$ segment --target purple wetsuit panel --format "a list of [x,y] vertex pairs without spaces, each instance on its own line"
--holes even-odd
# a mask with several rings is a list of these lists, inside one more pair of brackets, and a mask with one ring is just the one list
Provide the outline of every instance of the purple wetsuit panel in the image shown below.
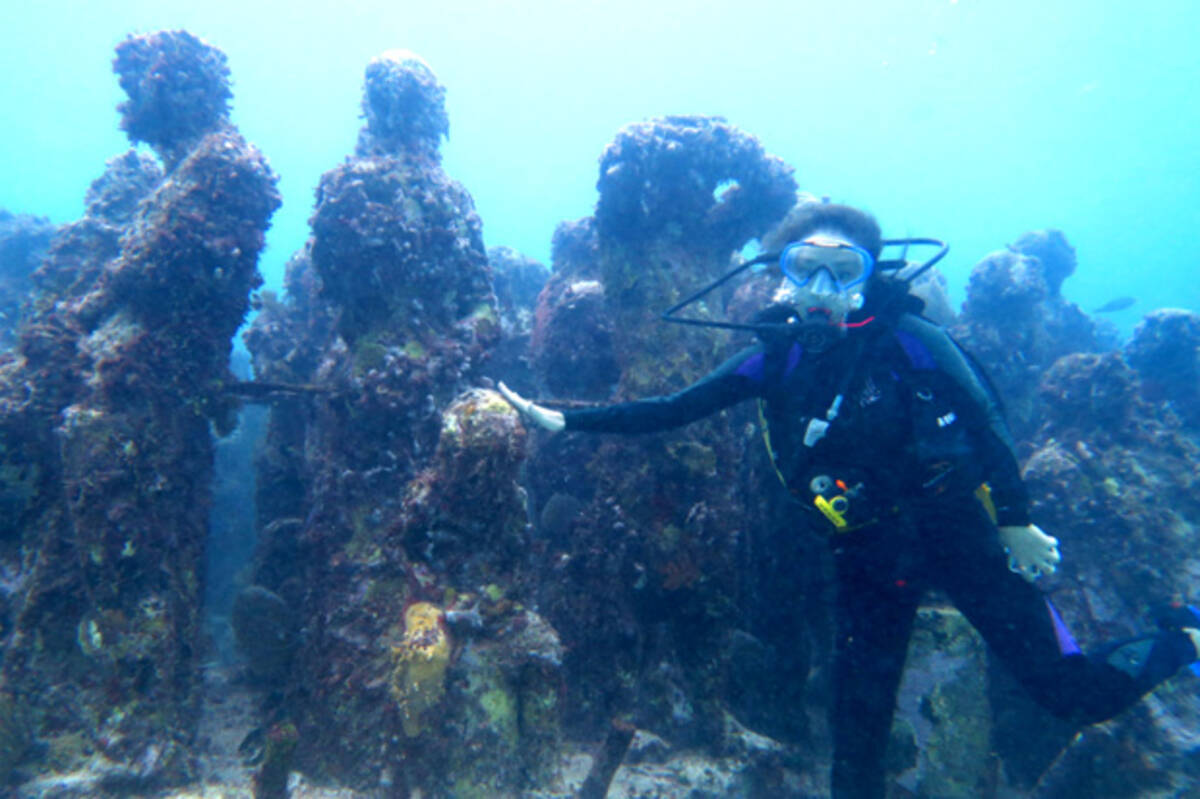
[[897,330],[895,336],[908,357],[913,368],[920,370],[933,370],[937,368],[937,363],[928,348],[916,337],[907,331]]
[[1054,626],[1056,637],[1060,652],[1064,657],[1069,655],[1080,654],[1081,650],[1060,615],[1047,598],[1046,605]]
[[740,376],[745,377],[757,383],[761,383],[764,377],[764,354],[759,352],[746,359],[736,370],[736,374]]
[[[765,380],[765,357],[761,351],[748,358],[739,365],[735,371],[736,374],[760,384]],[[799,363],[802,355],[802,347],[795,342],[789,351],[784,374],[785,376],[791,373]]]

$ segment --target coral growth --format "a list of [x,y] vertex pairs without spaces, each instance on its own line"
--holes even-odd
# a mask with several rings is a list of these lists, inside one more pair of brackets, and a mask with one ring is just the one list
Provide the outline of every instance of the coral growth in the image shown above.
[[369,332],[384,333],[423,349],[434,345],[429,338],[458,323],[463,326],[462,334],[473,335],[489,347],[498,335],[498,323],[481,236],[481,224],[468,193],[439,169],[421,167],[401,158],[363,158],[324,174],[318,187],[318,202],[312,218],[313,235],[312,260],[327,299],[341,309],[337,330],[352,348]]
[[1074,273],[1077,266],[1076,250],[1071,246],[1062,232],[1055,229],[1044,229],[1025,233],[1009,248],[1013,252],[1036,259],[1050,295],[1059,296],[1063,281]]
[[438,704],[444,695],[446,674],[451,654],[451,642],[445,626],[443,610],[427,602],[415,602],[404,611],[403,637],[391,650],[395,663],[390,678],[390,690],[399,707],[404,731],[410,738],[419,735],[423,728],[422,716]]

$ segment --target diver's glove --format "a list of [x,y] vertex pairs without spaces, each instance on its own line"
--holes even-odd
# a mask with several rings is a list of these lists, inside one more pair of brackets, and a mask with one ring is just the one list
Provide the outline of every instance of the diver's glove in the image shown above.
[[1008,565],[1010,570],[1019,574],[1029,582],[1033,582],[1042,576],[1054,573],[1061,558],[1058,548],[1058,540],[1046,534],[1036,525],[999,526],[998,530],[1000,539],[1008,555]]
[[542,407],[520,396],[507,387],[504,382],[500,382],[498,386],[500,392],[507,401],[525,418],[545,429],[554,432],[564,429],[566,420],[561,412]]

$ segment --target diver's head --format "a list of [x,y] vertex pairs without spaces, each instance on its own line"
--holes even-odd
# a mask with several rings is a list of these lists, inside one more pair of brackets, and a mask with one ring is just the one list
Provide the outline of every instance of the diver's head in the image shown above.
[[851,315],[862,307],[882,244],[879,226],[869,214],[847,206],[824,203],[806,203],[797,207],[764,240],[764,246],[781,251],[779,265],[784,276],[773,298],[775,304],[793,309],[796,333],[810,349],[821,349],[829,346],[846,333],[851,323]]

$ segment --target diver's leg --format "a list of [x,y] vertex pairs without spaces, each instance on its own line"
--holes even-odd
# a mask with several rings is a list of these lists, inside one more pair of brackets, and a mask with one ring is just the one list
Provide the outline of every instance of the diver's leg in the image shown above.
[[[869,549],[852,545],[834,549],[838,586],[831,722],[834,742],[831,795],[836,799],[880,799],[885,795],[883,763],[890,732],[897,691],[920,592],[900,575],[891,575],[874,560]],[[874,531],[878,535],[886,535],[888,531]]]
[[1168,631],[1109,646],[1088,656],[1081,652],[1052,606],[1038,588],[1007,568],[1007,558],[988,519],[967,514],[969,522],[943,541],[939,583],[996,654],[1039,704],[1058,716],[1080,723],[1095,723],[1115,716],[1195,657],[1195,649],[1186,633]]

